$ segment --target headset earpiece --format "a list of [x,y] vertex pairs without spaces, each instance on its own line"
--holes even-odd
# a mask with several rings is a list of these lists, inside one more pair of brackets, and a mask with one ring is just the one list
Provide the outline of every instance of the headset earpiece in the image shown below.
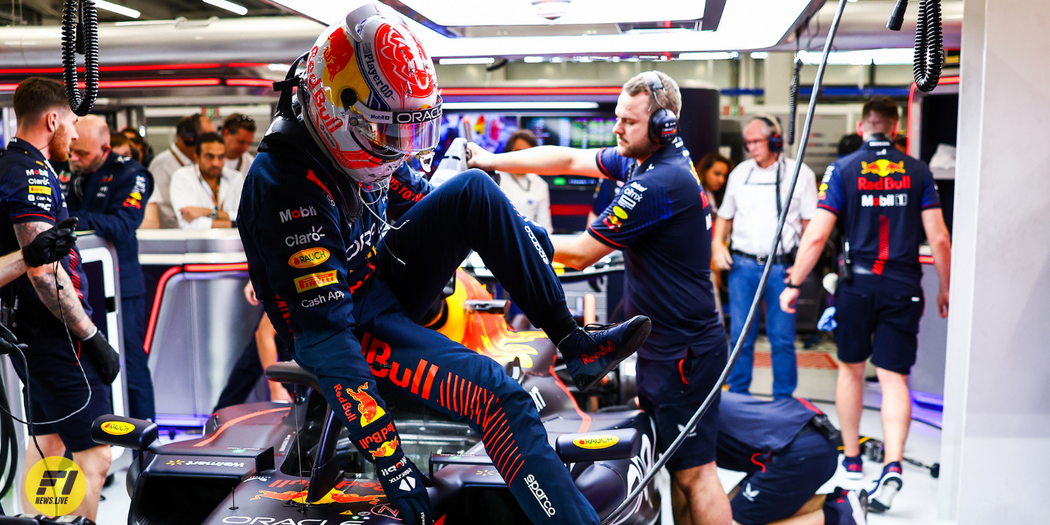
[[663,82],[655,72],[648,71],[642,74],[650,88],[652,100],[661,108],[651,114],[648,123],[648,136],[653,143],[667,146],[673,143],[678,134],[678,119],[674,112],[661,106],[655,92],[664,89]]
[[185,145],[191,147],[195,146],[198,137],[200,124],[200,119],[203,118],[200,113],[192,115],[196,124],[189,127],[182,132],[180,137]]
[[768,148],[771,153],[779,154],[783,151],[784,140],[782,135],[779,130],[781,127],[770,118],[763,116],[757,116],[752,120],[758,120],[766,123],[770,130],[770,133],[768,137]]

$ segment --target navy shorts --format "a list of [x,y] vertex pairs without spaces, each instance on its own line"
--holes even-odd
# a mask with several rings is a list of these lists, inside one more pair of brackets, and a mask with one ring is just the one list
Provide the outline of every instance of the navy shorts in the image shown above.
[[838,446],[807,425],[786,448],[779,452],[756,455],[751,460],[762,468],[752,473],[741,482],[739,491],[731,501],[733,520],[743,525],[761,525],[788,518],[796,513],[837,470]]
[[[84,354],[80,353],[80,361],[83,366],[83,374],[74,354],[79,342],[73,337],[73,347],[63,325],[53,326],[49,324],[48,328],[38,331],[34,336],[23,330],[14,331],[20,342],[28,344],[29,350],[25,355],[29,365],[29,391],[33,422],[42,422],[61,419],[83,407],[88,400],[87,407],[61,422],[43,425],[33,424],[30,429],[30,435],[58,434],[69,452],[79,452],[98,446],[91,438],[91,425],[98,416],[113,413],[110,386],[104,383],[94,362]],[[20,356],[15,353],[9,357],[24,385],[26,381],[25,364]],[[85,374],[90,385],[90,402],[85,382]]]
[[[683,360],[657,361],[639,357],[637,367],[639,406],[654,419],[656,425],[658,450],[663,453],[676,438],[715,385],[727,362],[728,347],[724,339],[714,347],[699,354],[690,348]],[[710,407],[666,466],[671,471],[679,471],[715,462],[720,400],[720,390]]]
[[846,363],[862,363],[870,357],[875,366],[893,372],[908,375],[916,359],[917,335],[924,305],[923,293],[920,284],[910,285],[875,276],[865,275],[856,275],[851,283],[839,284],[835,298],[837,327],[834,331],[839,360]]

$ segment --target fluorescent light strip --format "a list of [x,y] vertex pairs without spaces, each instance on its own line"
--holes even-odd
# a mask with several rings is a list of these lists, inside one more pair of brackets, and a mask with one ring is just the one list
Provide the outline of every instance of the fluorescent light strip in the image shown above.
[[[828,65],[869,65],[873,63],[877,65],[907,65],[913,62],[913,50],[909,48],[901,48],[897,49],[881,49],[833,52],[829,54]],[[813,52],[801,51],[797,56],[805,65],[815,65],[820,63],[821,52]]]
[[242,16],[247,14],[248,9],[245,7],[227,0],[202,0],[203,2],[208,4],[234,13]]
[[571,102],[573,101],[529,102],[444,102],[441,107],[445,110],[526,110],[567,109],[596,109],[600,106],[595,102]]
[[750,53],[750,58],[755,60],[759,60],[768,59],[769,54],[770,53],[762,51],[758,51],[760,52],[754,52]]
[[105,10],[131,18],[139,18],[141,13],[137,10],[109,2],[105,0],[95,0],[95,6],[99,9]]
[[680,53],[677,60],[724,60],[739,58],[739,53],[735,52],[688,52],[684,53]]
[[490,57],[469,57],[465,58],[442,58],[438,61],[440,65],[487,65],[495,63],[495,59]]
[[545,61],[545,58],[540,56],[526,56],[522,59],[526,63],[540,63]]

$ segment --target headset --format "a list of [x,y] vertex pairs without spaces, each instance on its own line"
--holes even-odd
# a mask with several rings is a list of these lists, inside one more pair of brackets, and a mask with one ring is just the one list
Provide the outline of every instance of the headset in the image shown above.
[[662,106],[657,98],[656,91],[665,89],[662,80],[654,71],[646,71],[641,74],[650,88],[652,100],[660,109],[650,114],[648,125],[648,135],[651,141],[664,146],[672,144],[678,135],[678,118],[673,111]]
[[769,117],[760,115],[753,118],[752,121],[756,120],[766,123],[770,129],[770,133],[768,137],[768,148],[771,153],[777,154],[783,151],[784,140],[780,130],[781,128],[778,122]]
[[200,130],[200,120],[203,116],[197,112],[188,118],[187,126],[178,126],[183,129],[178,130],[179,139],[180,137],[184,144],[191,147],[195,146]]

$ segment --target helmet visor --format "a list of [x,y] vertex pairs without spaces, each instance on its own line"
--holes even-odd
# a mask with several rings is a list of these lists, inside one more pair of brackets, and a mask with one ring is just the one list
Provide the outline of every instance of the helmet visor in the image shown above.
[[414,155],[431,151],[436,147],[440,139],[442,110],[439,98],[438,105],[426,109],[402,112],[388,112],[372,110],[360,103],[355,104],[354,111],[363,117],[364,122],[356,128],[370,140],[382,147],[402,153]]

